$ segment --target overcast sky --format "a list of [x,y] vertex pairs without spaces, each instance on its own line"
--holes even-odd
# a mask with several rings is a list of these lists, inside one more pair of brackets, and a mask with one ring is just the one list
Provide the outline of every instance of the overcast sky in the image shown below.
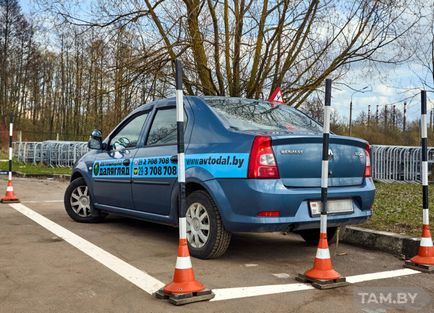
[[[354,64],[351,69],[345,77],[337,82],[334,82],[332,96],[332,105],[342,119],[348,122],[349,110],[352,94],[353,106],[353,116],[354,120],[362,111],[368,112],[368,105],[371,105],[371,114],[375,114],[377,103],[382,109],[386,104],[390,105],[394,104],[402,111],[404,101],[407,101],[408,107],[408,119],[413,120],[418,118],[420,114],[420,91],[421,85],[416,73],[420,75],[426,75],[424,69],[413,61],[409,61],[400,65],[380,65],[378,69],[370,69],[366,64],[360,63]],[[34,0],[19,0],[25,14],[30,17],[34,17],[35,7]],[[428,104],[434,107],[434,93],[428,93]],[[354,89],[360,90],[367,86],[364,92],[355,92],[341,83],[347,84]],[[86,6],[91,2],[88,0],[84,0],[79,2],[81,6]]]

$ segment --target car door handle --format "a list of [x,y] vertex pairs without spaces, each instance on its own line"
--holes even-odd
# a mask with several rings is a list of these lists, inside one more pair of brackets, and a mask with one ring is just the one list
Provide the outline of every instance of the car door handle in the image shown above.
[[172,157],[171,155],[170,161],[173,163],[177,163],[178,161],[178,156],[177,155],[173,155]]

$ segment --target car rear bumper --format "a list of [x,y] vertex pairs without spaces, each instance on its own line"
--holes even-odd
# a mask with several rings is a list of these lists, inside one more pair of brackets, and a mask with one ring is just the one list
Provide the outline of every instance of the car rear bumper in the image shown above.
[[[309,208],[309,200],[320,200],[320,188],[286,188],[280,180],[229,179],[207,180],[207,186],[212,192],[218,206],[226,229],[231,232],[258,232],[291,231],[314,228],[319,228],[319,216],[311,216]],[[354,212],[342,214],[330,214],[328,218],[328,226],[336,226],[361,223],[367,220],[372,214],[371,207],[373,203],[375,194],[375,187],[371,178],[364,180],[363,185],[346,187],[331,187],[328,191],[328,199],[352,199]],[[280,217],[258,217],[257,213],[263,211],[280,211]]]

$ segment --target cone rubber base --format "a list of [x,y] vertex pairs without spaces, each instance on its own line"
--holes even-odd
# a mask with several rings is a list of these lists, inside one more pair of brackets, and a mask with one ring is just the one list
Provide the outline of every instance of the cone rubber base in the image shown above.
[[330,289],[348,286],[350,284],[346,281],[346,277],[340,277],[336,279],[328,280],[322,280],[312,279],[302,274],[298,274],[298,276],[294,278],[299,282],[306,283],[310,283],[314,287],[321,290],[326,289]]
[[172,304],[177,306],[192,303],[204,301],[208,301],[215,297],[215,294],[209,289],[203,289],[202,291],[187,293],[177,293],[177,294],[165,291],[164,288],[154,293],[154,296],[159,299],[166,299]]
[[2,198],[0,201],[2,203],[8,204],[9,203],[20,203],[19,199],[17,198]]
[[415,263],[410,260],[407,260],[404,265],[404,267],[412,269],[426,273],[434,273],[434,265],[430,265],[420,264]]

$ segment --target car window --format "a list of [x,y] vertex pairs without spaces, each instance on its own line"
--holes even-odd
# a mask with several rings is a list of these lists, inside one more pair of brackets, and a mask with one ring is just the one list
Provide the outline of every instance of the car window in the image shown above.
[[115,136],[111,139],[110,144],[113,150],[118,150],[124,148],[131,148],[136,147],[139,140],[141,131],[148,115],[148,112],[141,114],[134,117],[125,125],[123,126],[121,130],[117,132]]
[[[176,108],[170,108],[168,109],[161,109],[157,110],[156,114],[151,126],[148,137],[146,145],[163,145],[176,144],[177,140],[177,133],[176,112]],[[184,118],[187,118],[186,113]]]
[[284,105],[280,105],[274,106],[270,103],[265,101],[236,98],[211,98],[206,100],[207,104],[232,128],[244,131],[266,131],[284,133],[322,134],[322,129],[320,125],[302,113],[295,109]]

